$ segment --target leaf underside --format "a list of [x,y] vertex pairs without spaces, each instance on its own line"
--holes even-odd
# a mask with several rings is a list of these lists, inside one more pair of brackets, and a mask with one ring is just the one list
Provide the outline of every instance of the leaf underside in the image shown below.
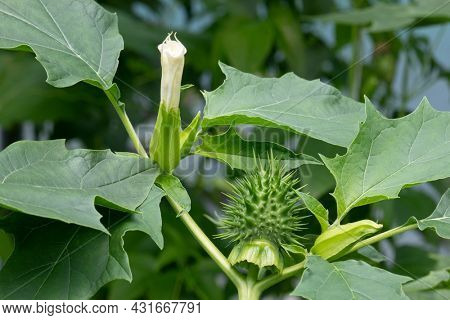
[[36,55],[37,60],[42,64],[48,74],[47,82],[56,87],[67,87],[81,81],[85,81],[105,89],[110,89],[118,64],[118,59],[123,46],[123,40],[118,31],[117,16],[105,10],[93,0],[20,0],[0,0],[0,48],[13,49],[25,46],[29,47]]
[[255,156],[263,162],[267,161],[272,155],[277,159],[281,161],[287,170],[290,170],[305,165],[321,165],[320,161],[311,156],[301,154],[297,154],[282,146],[277,144],[268,142],[250,141],[243,138],[236,132],[234,128],[231,128],[224,133],[216,135],[211,135],[205,134],[200,136],[202,140],[202,144],[197,147],[194,153],[206,157],[216,159],[227,164],[234,169],[239,169],[247,171],[253,171],[256,167]]

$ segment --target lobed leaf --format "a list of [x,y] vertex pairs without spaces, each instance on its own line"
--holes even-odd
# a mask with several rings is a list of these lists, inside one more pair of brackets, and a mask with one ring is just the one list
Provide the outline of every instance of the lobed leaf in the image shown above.
[[371,266],[365,262],[352,260],[330,263],[317,256],[308,256],[306,264],[306,269],[303,274],[299,284],[292,294],[297,296],[301,296],[308,299],[319,300],[403,300],[408,298],[403,291],[402,284],[411,280],[411,278],[390,273],[388,271]]
[[359,125],[365,118],[365,112],[362,104],[344,96],[336,89],[317,80],[308,81],[298,77],[294,73],[289,73],[279,78],[261,78],[238,70],[221,63],[219,64],[226,77],[225,82],[215,91],[205,93],[206,104],[204,112],[203,127],[209,127],[218,125],[249,124],[286,129],[324,141],[328,143],[345,147],[349,146],[358,133]]
[[333,195],[337,201],[338,211],[338,219],[341,220],[349,210],[355,207],[397,197],[402,188],[426,182],[450,177],[450,113],[438,111],[432,108],[428,101],[424,99],[416,110],[408,116],[398,119],[387,119],[378,113],[373,105],[366,99],[367,118],[360,131],[345,155],[336,157],[332,159],[321,157],[325,164],[332,173],[336,181],[336,187]]
[[227,132],[216,135],[212,135],[204,134],[200,136],[202,142],[193,153],[206,157],[216,159],[227,164],[232,168],[250,171],[254,170],[256,166],[255,156],[259,158],[264,162],[273,154],[274,158],[280,160],[285,166],[287,170],[293,169],[307,164],[314,165],[319,165],[322,163],[310,155],[297,154],[282,146],[274,143],[267,142],[251,141],[243,139],[232,127]]
[[182,158],[188,155],[191,151],[191,149],[196,140],[200,124],[201,124],[201,114],[199,111],[192,121],[180,134],[180,154]]
[[95,208],[95,204],[130,212],[141,212],[147,208],[146,201],[153,184],[160,171],[147,159],[114,154],[109,151],[73,150],[67,150],[63,140],[39,142],[23,141],[12,144],[0,153],[0,206],[32,215],[58,220],[107,232],[105,228],[100,221],[101,216]]
[[106,90],[110,88],[118,66],[118,59],[123,46],[123,40],[118,30],[117,16],[105,10],[93,0],[60,0],[56,1],[48,0],[1,0],[0,5],[0,48],[9,49],[16,49],[25,46],[29,48],[36,54],[36,58],[43,66],[48,74],[47,82],[56,87],[67,87],[84,80]]
[[79,226],[41,218],[32,218],[15,212],[5,221],[0,221],[5,229],[15,236],[16,248],[4,267],[0,272],[0,299],[90,299],[104,284],[117,279],[132,280],[132,276],[127,255],[123,247],[124,243],[123,236],[130,231],[140,231],[152,236],[154,232],[153,225],[161,220],[159,205],[163,192],[155,186],[151,191],[148,198],[149,208],[141,214],[131,214],[119,215],[113,212],[105,214],[103,218],[107,229],[111,235],[95,230]]

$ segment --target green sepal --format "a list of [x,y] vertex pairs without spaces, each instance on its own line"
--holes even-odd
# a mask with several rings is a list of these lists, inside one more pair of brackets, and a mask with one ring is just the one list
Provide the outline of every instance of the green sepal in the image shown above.
[[257,266],[261,269],[266,268],[274,269],[279,272],[283,269],[284,261],[279,249],[275,244],[270,241],[263,239],[258,240],[242,241],[234,247],[229,256],[228,259],[231,265],[235,265],[244,262],[251,263]]
[[150,144],[150,158],[157,163],[162,170],[167,173],[171,173],[176,167],[180,161],[181,158],[180,153],[180,141],[181,121],[179,108],[171,108],[161,103],[159,110],[157,119]]
[[181,147],[180,151],[181,157],[182,158],[188,155],[196,139],[198,131],[201,121],[201,114],[199,111],[197,114],[188,127],[187,127],[181,132],[180,139],[180,143]]
[[319,223],[321,227],[322,232],[324,232],[328,229],[329,225],[328,218],[328,210],[316,199],[312,196],[308,194],[302,192],[296,191],[297,194],[301,199],[305,205],[308,210],[315,216]]
[[314,245],[311,249],[312,254],[320,256],[324,259],[328,259],[334,257],[336,258],[344,249],[366,236],[374,233],[380,230],[383,226],[370,220],[362,220],[357,222],[340,225],[335,225],[330,227],[317,238]]
[[292,254],[296,255],[300,255],[306,257],[307,253],[307,250],[303,247],[299,245],[295,244],[283,244],[281,246],[289,256]]

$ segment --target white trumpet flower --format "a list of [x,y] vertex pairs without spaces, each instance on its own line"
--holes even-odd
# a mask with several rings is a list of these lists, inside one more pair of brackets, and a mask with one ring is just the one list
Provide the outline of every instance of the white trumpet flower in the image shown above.
[[162,77],[161,82],[161,103],[169,108],[178,108],[180,99],[181,83],[184,65],[184,57],[187,52],[187,50],[181,42],[177,38],[175,33],[172,41],[172,33],[170,33],[163,42],[158,47],[161,54]]

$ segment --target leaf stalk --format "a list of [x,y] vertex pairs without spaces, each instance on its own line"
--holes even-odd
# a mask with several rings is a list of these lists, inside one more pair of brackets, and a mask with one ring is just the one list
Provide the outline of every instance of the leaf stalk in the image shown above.
[[245,286],[245,280],[241,274],[236,270],[232,267],[228,260],[207,236],[190,215],[187,211],[182,208],[175,200],[168,196],[167,195],[167,199],[174,210],[185,225],[197,241],[214,261],[227,276],[231,281],[238,289]]
[[260,296],[262,292],[257,285],[258,278],[259,268],[258,266],[250,263],[248,268],[248,272],[246,280],[241,287],[238,287],[238,294],[239,300],[259,300]]
[[141,143],[139,138],[134,128],[125,111],[124,105],[117,100],[111,92],[105,90],[104,92],[110,101],[116,111],[132,142],[139,155],[145,158],[148,158],[147,152]]
[[407,231],[412,230],[418,227],[419,226],[415,223],[398,227],[391,229],[387,231],[368,238],[359,242],[358,242],[349,249],[346,253],[347,254],[354,252],[362,248],[363,247],[370,245],[393,236]]

